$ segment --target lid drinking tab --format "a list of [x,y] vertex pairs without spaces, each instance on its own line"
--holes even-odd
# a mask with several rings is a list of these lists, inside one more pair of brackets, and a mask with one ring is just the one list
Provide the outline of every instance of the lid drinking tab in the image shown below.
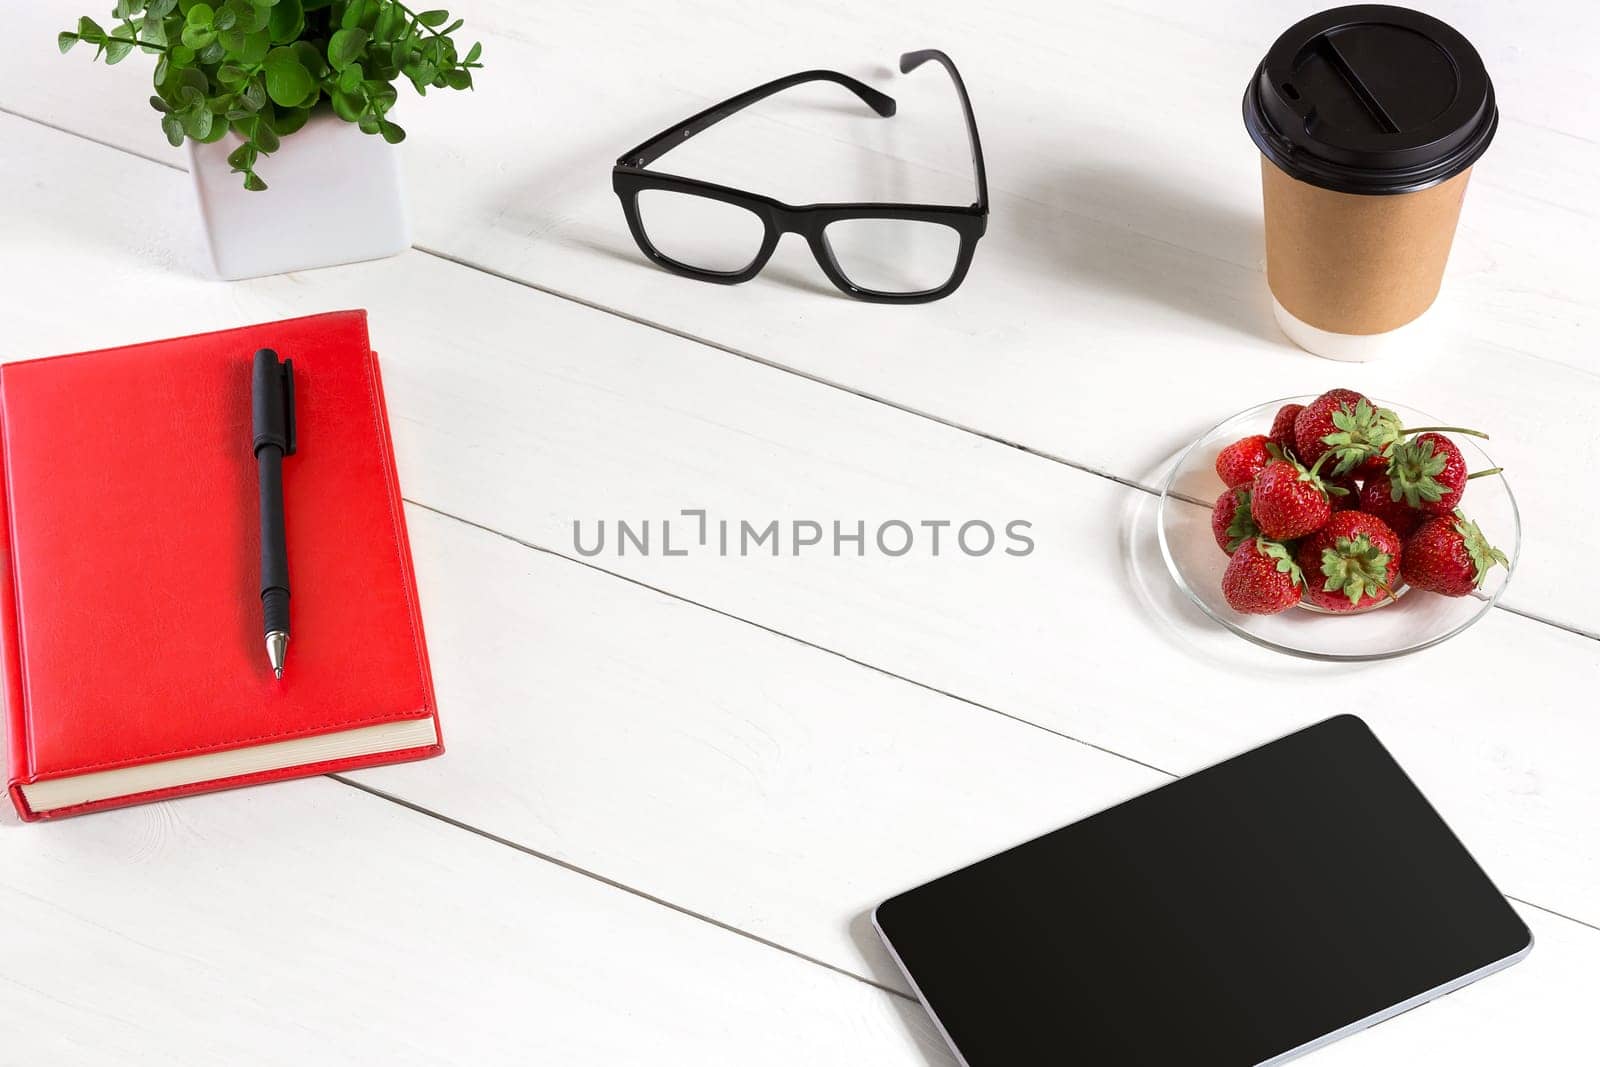
[[1438,19],[1409,9],[1385,5],[1355,5],[1322,12],[1295,24],[1275,42],[1247,88],[1243,106],[1246,129],[1263,154],[1292,177],[1338,191],[1368,194],[1405,193],[1436,185],[1462,172],[1483,154],[1494,134],[1498,118],[1492,84],[1477,52],[1462,35]]

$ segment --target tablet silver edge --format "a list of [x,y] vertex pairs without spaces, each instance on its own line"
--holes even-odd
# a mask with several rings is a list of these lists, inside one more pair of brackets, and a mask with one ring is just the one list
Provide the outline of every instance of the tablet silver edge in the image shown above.
[[[1496,972],[1511,966],[1527,957],[1534,947],[1534,936],[1530,929],[1528,944],[1521,950],[1499,961],[1494,962],[1290,1050],[1253,1067],[1277,1067],[1306,1054],[1396,1017],[1439,997],[1452,993]],[[879,924],[877,908],[873,907],[871,922],[880,939],[948,1047],[961,1067],[970,1067],[906,966],[895,947]]]

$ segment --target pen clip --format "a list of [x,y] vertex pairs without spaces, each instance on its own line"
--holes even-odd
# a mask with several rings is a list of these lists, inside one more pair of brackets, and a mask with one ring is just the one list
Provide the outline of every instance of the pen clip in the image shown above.
[[297,444],[297,434],[292,359],[279,360],[273,349],[260,349],[255,354],[252,372],[252,451],[257,454],[262,447],[270,444],[279,448],[283,456],[294,455]]
[[284,455],[295,455],[297,438],[294,380],[292,359],[284,359],[281,365],[281,381],[284,401],[286,446]]

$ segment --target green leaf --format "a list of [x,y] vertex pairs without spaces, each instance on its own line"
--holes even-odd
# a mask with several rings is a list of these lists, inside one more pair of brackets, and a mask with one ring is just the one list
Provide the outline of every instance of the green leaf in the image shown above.
[[57,38],[58,47],[61,54],[65,54],[69,52],[80,39],[77,34],[70,32],[60,32]]
[[202,143],[213,143],[222,139],[228,132],[228,124],[224,121],[218,121],[214,120],[208,133],[203,137],[199,139]]
[[470,71],[463,69],[454,69],[444,72],[444,78],[449,88],[457,90],[466,90],[472,88],[472,80]]
[[390,3],[383,6],[375,22],[372,33],[375,40],[389,41],[394,39],[404,27],[405,17],[402,9],[398,4]]
[[170,144],[176,147],[182,145],[185,135],[182,123],[175,115],[167,114],[161,119],[161,126]]
[[272,47],[271,37],[268,31],[262,29],[247,35],[241,47],[233,50],[239,63],[247,67],[262,64]]
[[145,12],[148,19],[162,20],[177,7],[177,0],[150,0],[145,5]]
[[244,180],[244,188],[248,191],[256,192],[260,191],[264,191],[268,188],[267,184],[253,172],[247,174]]
[[151,107],[161,113],[165,114],[170,113],[171,107],[163,99],[158,96],[150,96],[149,101]]
[[481,55],[482,51],[481,43],[474,43],[469,49],[463,60],[464,63],[472,63],[477,62]]
[[1304,576],[1287,545],[1258,536],[1257,541],[1257,549],[1262,555],[1275,562],[1275,570],[1289,576],[1296,587],[1302,587],[1305,583]]
[[172,47],[168,54],[171,64],[181,68],[186,68],[195,61],[195,50],[186,45],[180,43]]
[[337,85],[340,90],[349,94],[358,94],[361,83],[365,78],[365,73],[360,63],[356,63],[346,67],[340,74],[337,80]]
[[328,46],[328,60],[333,69],[341,71],[359,58],[369,38],[367,31],[357,28],[339,30],[331,36]]
[[274,125],[277,134],[281,137],[286,137],[300,130],[307,122],[311,113],[311,108],[279,109]]
[[248,0],[233,0],[241,5],[240,24],[241,28],[247,33],[252,33],[263,30],[268,29],[272,12],[272,5]]
[[337,90],[331,94],[330,101],[335,112],[342,120],[349,122],[357,122],[365,108],[365,100],[360,94]]
[[118,40],[108,40],[105,46],[105,60],[108,65],[114,65],[119,62],[132,52],[134,45],[128,41]]
[[214,117],[210,110],[202,106],[186,112],[181,116],[181,121],[184,132],[196,140],[202,140],[209,134],[212,128]]
[[1389,554],[1381,552],[1364,533],[1353,538],[1339,537],[1331,547],[1324,548],[1321,569],[1325,578],[1323,589],[1328,592],[1342,591],[1355,607],[1364,597],[1375,596],[1381,593],[1393,595],[1388,582]]
[[236,90],[246,83],[249,77],[248,72],[241,67],[233,64],[223,64],[216,73],[216,78],[219,84],[231,90]]
[[364,0],[349,0],[340,24],[342,29],[350,29],[359,27],[363,22],[367,6]]
[[1463,537],[1463,545],[1474,565],[1473,586],[1482,588],[1491,569],[1497,565],[1509,568],[1510,564],[1508,556],[1501,550],[1491,545],[1477,524],[1467,519],[1459,508],[1454,513],[1456,520],[1455,529]]
[[369,111],[361,115],[358,121],[358,126],[364,133],[373,134],[379,133],[381,118],[374,112]]
[[121,20],[131,19],[143,6],[141,0],[117,0],[114,12],[115,17]]
[[185,20],[188,26],[209,28],[213,26],[216,13],[212,6],[203,2],[192,5],[186,12]]
[[264,71],[267,96],[276,104],[286,107],[293,107],[301,105],[315,88],[315,81],[291,48],[281,46],[272,50],[266,58]]
[[1227,539],[1227,550],[1231,555],[1244,541],[1260,537],[1260,532],[1251,512],[1251,502],[1252,492],[1248,486],[1240,486],[1233,489],[1236,500],[1236,506],[1226,533]]
[[417,20],[423,25],[434,28],[444,25],[450,18],[448,11],[437,9],[420,12],[417,16]]
[[386,142],[392,145],[397,144],[405,139],[406,133],[400,126],[381,118],[378,123],[379,133]]
[[164,23],[161,19],[148,16],[142,21],[139,32],[139,37],[146,51],[160,54],[162,49],[169,43]]
[[216,13],[212,23],[213,27],[219,31],[231,29],[238,25],[239,18],[237,9],[230,5],[226,5]]
[[90,43],[99,43],[103,41],[106,35],[105,31],[93,20],[85,16],[79,19],[77,33],[80,38]]
[[228,155],[227,160],[231,169],[237,172],[247,171],[252,168],[257,157],[257,150],[253,144],[246,142],[238,147]]
[[280,145],[279,135],[268,122],[263,121],[258,123],[253,141],[262,152],[270,153],[276,151]]
[[266,92],[261,78],[254,78],[245,88],[240,97],[241,103],[252,112],[258,111],[266,104]]
[[208,26],[203,26],[192,24],[186,24],[181,35],[182,44],[198,52],[213,43],[216,38],[216,32]]
[[284,43],[296,40],[305,27],[304,9],[301,0],[279,0],[271,9],[268,24],[268,28],[274,43]]
[[303,40],[299,40],[290,45],[294,50],[301,63],[312,74],[313,78],[319,80],[327,75],[329,71],[329,67],[325,57],[315,43]]

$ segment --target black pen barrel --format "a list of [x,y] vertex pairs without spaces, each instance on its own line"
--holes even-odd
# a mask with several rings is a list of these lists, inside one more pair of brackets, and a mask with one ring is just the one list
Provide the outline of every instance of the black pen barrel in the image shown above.
[[264,610],[265,632],[289,632],[289,585],[284,516],[284,500],[282,478],[282,451],[274,445],[264,445],[257,452],[261,537],[261,596]]

